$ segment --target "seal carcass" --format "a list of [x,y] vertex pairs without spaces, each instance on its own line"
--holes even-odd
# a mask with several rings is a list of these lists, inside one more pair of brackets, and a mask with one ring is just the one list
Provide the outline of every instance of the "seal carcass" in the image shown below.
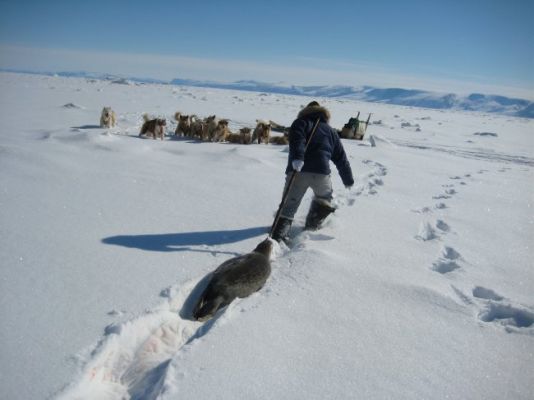
[[248,296],[262,288],[270,274],[271,270],[270,261],[270,256],[273,244],[271,239],[267,238],[256,247],[252,252],[227,260],[214,271],[210,280],[207,286],[193,310],[193,316],[195,320],[204,321],[209,319],[220,309],[228,305],[236,298],[243,298]]

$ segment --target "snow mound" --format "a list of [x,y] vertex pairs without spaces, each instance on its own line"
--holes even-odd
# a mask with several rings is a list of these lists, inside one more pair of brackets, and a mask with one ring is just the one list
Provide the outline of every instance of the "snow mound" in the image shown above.
[[80,105],[75,104],[75,103],[70,102],[65,104],[61,107],[68,109],[84,109],[86,108]]

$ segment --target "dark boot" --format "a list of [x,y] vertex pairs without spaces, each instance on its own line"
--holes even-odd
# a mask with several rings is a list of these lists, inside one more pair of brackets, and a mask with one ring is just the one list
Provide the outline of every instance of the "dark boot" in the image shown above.
[[272,231],[272,233],[271,238],[279,243],[281,240],[286,241],[287,241],[292,222],[292,220],[284,217],[280,217],[277,222],[276,225]]
[[305,226],[305,230],[316,230],[320,229],[321,225],[328,215],[334,212],[335,208],[323,202],[317,200],[313,200],[311,204],[310,209],[307,216]]

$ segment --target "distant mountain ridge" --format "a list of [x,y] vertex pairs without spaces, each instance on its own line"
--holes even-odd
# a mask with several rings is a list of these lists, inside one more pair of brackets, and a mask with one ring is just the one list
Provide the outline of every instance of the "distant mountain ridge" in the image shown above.
[[534,118],[534,103],[528,100],[495,95],[488,95],[475,93],[465,96],[460,96],[453,93],[437,93],[428,91],[397,88],[378,88],[367,86],[357,88],[349,86],[298,86],[292,85],[288,86],[259,82],[251,80],[243,80],[230,83],[224,83],[183,79],[174,79],[170,83],[176,85],[252,91],[283,94],[355,99],[364,101],[416,107],[487,112],[529,118]]
[[185,79],[177,78],[170,81],[148,78],[125,77],[116,75],[92,73],[82,71],[48,72],[40,72],[0,69],[0,71],[85,78],[90,79],[100,79],[122,84],[135,83],[151,83],[250,91],[280,94],[310,96],[347,99],[433,109],[474,111],[500,114],[534,119],[534,102],[528,100],[497,95],[488,95],[477,93],[462,96],[452,93],[440,93],[421,90],[397,88],[379,88],[368,86],[356,87],[340,85],[324,85],[302,86],[266,83],[253,80],[241,80],[229,83]]

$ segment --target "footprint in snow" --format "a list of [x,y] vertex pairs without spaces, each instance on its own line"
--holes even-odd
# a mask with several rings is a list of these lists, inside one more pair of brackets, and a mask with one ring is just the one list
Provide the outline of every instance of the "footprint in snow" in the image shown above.
[[432,270],[437,272],[441,274],[446,274],[458,269],[461,268],[455,261],[451,260],[441,259],[437,259],[433,264],[431,268]]
[[445,187],[444,193],[439,194],[432,197],[435,200],[446,199],[450,199],[453,195],[457,194],[457,193],[453,186],[452,188],[453,185],[443,185],[441,186]]
[[534,311],[529,307],[514,305],[507,299],[493,290],[482,286],[477,286],[472,289],[472,298],[463,293],[458,289],[453,286],[453,289],[466,305],[471,306],[478,306],[479,310],[477,316],[479,321],[485,324],[491,324],[503,327],[506,332],[534,335]]
[[442,220],[438,219],[436,222],[436,228],[443,232],[448,232],[450,231],[450,227],[447,223]]
[[383,165],[377,162],[367,159],[362,161],[363,164],[370,165],[374,167],[374,169],[375,175],[379,176],[383,176],[387,175],[387,168]]
[[450,260],[456,260],[461,258],[461,257],[460,253],[455,250],[454,248],[447,246],[443,246],[441,250],[441,256],[443,259]]
[[438,238],[438,236],[435,229],[429,222],[425,221],[420,223],[419,230],[415,238],[419,240],[426,241],[432,240]]
[[504,297],[498,294],[494,291],[491,289],[485,288],[480,286],[476,286],[472,291],[473,296],[480,299],[500,301],[504,299]]
[[480,312],[478,316],[481,321],[487,323],[495,323],[504,327],[507,332],[524,333],[528,333],[534,336],[534,312],[526,308],[503,303],[499,301],[492,300],[488,300],[484,308]]
[[433,224],[427,221],[420,222],[419,230],[415,238],[419,240],[427,241],[439,238],[440,234],[446,233],[450,231],[450,227],[447,223],[439,219]]
[[442,274],[449,273],[460,268],[461,268],[457,261],[462,258],[461,257],[460,253],[453,248],[448,246],[443,246],[441,250],[440,256],[432,265],[431,269]]

